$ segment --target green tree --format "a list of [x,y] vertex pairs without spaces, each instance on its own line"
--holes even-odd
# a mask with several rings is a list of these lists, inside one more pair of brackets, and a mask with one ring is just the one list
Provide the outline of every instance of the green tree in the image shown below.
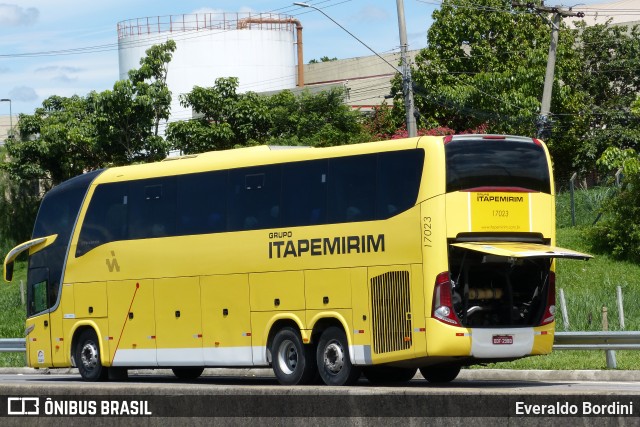
[[8,171],[13,180],[24,181],[40,180],[45,190],[88,169],[97,168],[100,163],[100,157],[95,148],[95,130],[92,123],[93,111],[92,105],[86,98],[75,96],[68,98],[57,96],[52,96],[43,102],[42,107],[37,108],[32,116],[21,114],[18,125],[19,137],[6,142],[8,161],[3,164],[3,168]]
[[[610,202],[604,206],[605,220],[598,224],[590,230],[589,236],[595,250],[611,253],[615,257],[630,260],[640,264],[640,152],[633,148],[621,148],[613,145],[608,147],[598,161],[599,165],[609,172],[619,170],[623,173],[622,186]],[[640,118],[640,96],[631,105],[631,115]]]
[[640,31],[638,25],[629,29],[621,26],[603,25],[587,26],[583,23],[578,23],[578,33],[577,44],[582,64],[582,79],[576,81],[581,90],[589,95],[591,108],[586,109],[583,115],[588,124],[588,128],[577,151],[576,162],[582,169],[590,170],[608,147],[616,147],[623,150],[628,148],[640,150],[640,114],[633,114],[629,107],[635,101],[640,89],[640,76],[637,71],[640,67]]
[[214,87],[206,88],[196,86],[189,94],[181,95],[180,102],[186,108],[191,107],[200,117],[192,120],[170,123],[167,129],[167,137],[173,146],[186,154],[244,146],[262,140],[266,135],[269,121],[268,117],[269,113],[263,99],[253,92],[242,94],[237,93],[238,83],[238,78],[216,78]]
[[[488,132],[536,135],[536,121],[540,107],[550,36],[549,25],[540,16],[524,11],[511,11],[511,2],[507,0],[444,0],[441,7],[433,13],[434,21],[428,32],[428,46],[418,54],[413,75],[416,85],[416,105],[421,115],[421,126],[445,126],[458,132],[486,124]],[[551,109],[555,118],[552,137],[547,139],[557,167],[570,169],[573,159],[573,151],[580,142],[581,132],[573,130],[584,124],[575,122],[587,101],[586,95],[577,89],[577,82],[582,76],[580,59],[575,50],[575,34],[563,25],[559,40]]]
[[181,104],[185,107],[191,107],[199,117],[193,120],[171,123],[167,129],[167,140],[176,148],[186,154],[259,144],[286,145],[304,145],[319,146],[347,144],[367,140],[368,135],[360,122],[360,116],[343,103],[343,92],[336,89],[315,94],[304,91],[298,96],[286,90],[271,96],[260,96],[254,92],[238,93],[238,78],[217,78],[213,87],[208,88],[196,87],[188,94],[181,96]]
[[329,58],[328,56],[324,56],[319,59],[321,60],[313,59],[308,62],[311,64],[328,62],[337,61],[337,57]]
[[139,69],[131,70],[129,74],[130,79],[116,82],[113,89],[98,93],[93,91],[85,97],[75,96],[71,97],[51,96],[31,115],[21,115],[18,125],[19,137],[7,142],[8,159],[2,166],[14,180],[21,181],[39,180],[44,190],[65,180],[89,170],[110,165],[121,165],[141,161],[158,160],[164,158],[168,152],[168,145],[158,133],[160,121],[168,119],[171,96],[166,84],[167,66],[176,43],[170,40],[165,44],[154,46],[147,50],[147,56],[141,59]]
[[96,144],[99,151],[104,154],[102,159],[108,159],[108,163],[115,165],[123,165],[135,162],[158,161],[168,154],[169,146],[159,133],[159,126],[162,120],[168,120],[170,113],[171,95],[166,82],[169,63],[176,48],[176,44],[172,39],[163,44],[153,46],[146,51],[146,56],[140,60],[140,68],[128,71],[129,79],[117,81],[112,89],[99,93],[90,93],[89,98],[94,107],[95,115],[94,120],[96,131]]
[[31,115],[21,114],[18,126],[18,137],[7,141],[5,153],[0,158],[0,227],[1,244],[10,244],[28,239],[42,194],[55,185],[84,172],[111,165],[118,165],[141,161],[157,160],[165,157],[169,146],[159,134],[159,123],[168,118],[171,95],[166,85],[167,65],[175,48],[173,41],[147,49],[147,56],[140,61],[141,67],[129,73],[130,80],[115,82],[113,90],[99,93],[93,92],[84,97],[78,96],[67,97],[51,96]]

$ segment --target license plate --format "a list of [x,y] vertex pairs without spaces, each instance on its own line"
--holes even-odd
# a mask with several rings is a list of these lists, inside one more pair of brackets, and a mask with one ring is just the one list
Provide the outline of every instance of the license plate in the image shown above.
[[493,344],[496,345],[509,345],[513,344],[513,336],[511,335],[495,335],[491,338],[493,338]]

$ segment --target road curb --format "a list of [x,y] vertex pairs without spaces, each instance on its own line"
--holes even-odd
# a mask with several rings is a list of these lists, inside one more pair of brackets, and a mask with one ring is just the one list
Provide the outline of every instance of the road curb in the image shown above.
[[[640,370],[518,370],[496,369],[463,369],[457,379],[459,381],[580,381],[605,382],[640,382]],[[209,368],[204,371],[203,376],[240,377],[273,378],[273,371],[268,368],[242,369],[231,368]],[[52,369],[38,369],[22,367],[23,368],[0,368],[0,375],[79,375],[77,369],[72,368]],[[173,375],[171,369],[130,369],[130,375]],[[415,378],[423,379],[419,371]]]

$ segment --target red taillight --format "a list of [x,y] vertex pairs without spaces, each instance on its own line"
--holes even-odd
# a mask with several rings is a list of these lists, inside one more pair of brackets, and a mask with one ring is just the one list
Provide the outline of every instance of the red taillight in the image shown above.
[[536,145],[541,146],[542,146],[542,142],[539,139],[533,138],[533,141]]
[[446,144],[452,141],[453,137],[452,135],[448,135],[444,137],[443,142],[445,144]]
[[461,326],[458,318],[455,313],[452,301],[450,276],[448,272],[442,272],[436,278],[432,308],[432,317],[444,323],[456,326]]
[[547,302],[542,320],[540,325],[545,325],[553,322],[555,319],[556,306],[555,305],[556,301],[555,286],[555,273],[551,271],[549,274],[549,283],[547,297]]
[[502,140],[506,139],[506,136],[502,135],[485,135],[481,138],[487,140]]

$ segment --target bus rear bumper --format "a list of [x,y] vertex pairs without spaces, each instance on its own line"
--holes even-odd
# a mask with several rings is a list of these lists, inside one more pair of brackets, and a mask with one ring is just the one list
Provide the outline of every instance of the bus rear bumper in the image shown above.
[[479,359],[510,359],[550,353],[553,345],[554,323],[539,327],[495,328],[469,328],[447,325],[434,319],[426,319],[428,332],[427,339],[427,357],[442,356],[469,356]]

